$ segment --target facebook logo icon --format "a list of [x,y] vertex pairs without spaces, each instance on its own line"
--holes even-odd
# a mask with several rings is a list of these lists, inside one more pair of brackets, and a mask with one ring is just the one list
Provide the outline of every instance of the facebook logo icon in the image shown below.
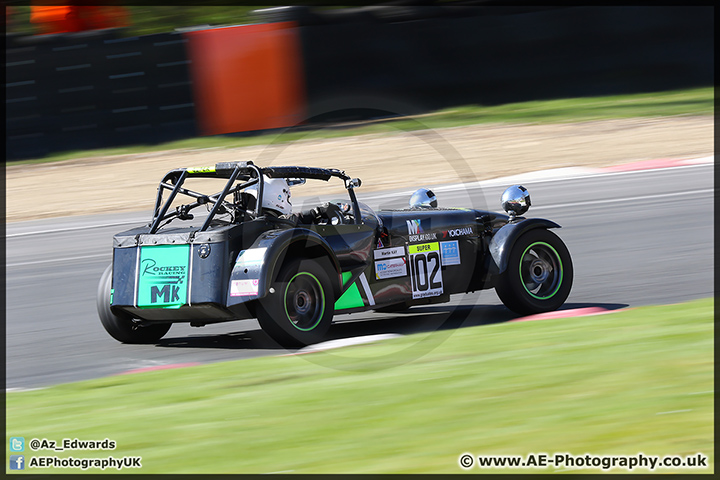
[[10,469],[13,470],[24,470],[24,455],[11,455],[10,458]]

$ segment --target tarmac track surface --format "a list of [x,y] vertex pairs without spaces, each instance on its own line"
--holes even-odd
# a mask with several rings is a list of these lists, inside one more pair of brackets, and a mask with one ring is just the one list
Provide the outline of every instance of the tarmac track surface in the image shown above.
[[[112,234],[149,220],[149,212],[19,222],[7,225],[7,286],[6,387],[11,388],[30,388],[113,375],[134,369],[175,364],[215,362],[287,353],[263,333],[253,319],[195,328],[182,324],[175,325],[157,345],[124,345],[114,341],[103,329],[96,315],[96,294],[98,279],[112,258]],[[533,205],[526,216],[549,218],[564,227],[556,231],[570,249],[575,268],[574,288],[563,309],[594,307],[610,309],[656,304],[669,304],[713,296],[714,241],[713,236],[713,165],[704,164],[656,170],[612,173],[575,178],[524,182],[530,191]],[[504,307],[493,290],[453,296],[450,303],[414,308],[399,314],[368,313],[337,316],[329,335],[334,339],[386,333],[402,334],[503,322],[519,317]],[[469,206],[499,211],[499,196],[509,182],[483,182],[482,186],[438,186],[436,190],[441,206]],[[404,207],[412,190],[365,194],[359,189],[358,198],[373,207]]]

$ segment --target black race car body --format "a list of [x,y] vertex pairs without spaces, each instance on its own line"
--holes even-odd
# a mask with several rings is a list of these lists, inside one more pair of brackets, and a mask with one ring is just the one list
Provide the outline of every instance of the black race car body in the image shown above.
[[[370,310],[403,309],[416,305],[449,301],[450,295],[495,287],[506,306],[522,314],[557,309],[566,299],[572,283],[572,264],[565,245],[547,229],[560,227],[554,222],[467,208],[415,208],[375,211],[357,200],[355,190],[361,183],[338,170],[302,167],[258,167],[247,161],[199,169],[175,169],[160,182],[152,222],[115,235],[113,261],[101,280],[98,293],[98,313],[107,331],[118,340],[130,343],[154,342],[164,335],[172,323],[187,322],[194,326],[257,317],[263,329],[282,345],[292,347],[321,341],[335,314]],[[344,180],[350,199],[325,205],[322,214],[309,224],[269,213],[242,192],[254,184],[262,196],[263,178],[285,178],[291,183],[304,183],[306,179],[326,181],[334,177]],[[208,196],[183,187],[186,179],[193,177],[226,179],[223,190]],[[207,217],[196,220],[189,211],[201,205],[209,210]],[[178,196],[188,197],[195,201],[169,208]],[[183,220],[176,226],[162,224],[176,219]]]

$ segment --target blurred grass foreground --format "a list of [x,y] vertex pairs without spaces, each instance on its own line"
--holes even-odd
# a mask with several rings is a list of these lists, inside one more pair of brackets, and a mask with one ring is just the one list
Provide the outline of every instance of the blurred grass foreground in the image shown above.
[[[142,456],[142,473],[460,473],[459,454],[489,455],[567,452],[574,455],[693,455],[699,452],[709,457],[709,468],[686,473],[714,472],[713,407],[713,299],[676,305],[643,307],[597,316],[499,324],[455,330],[431,352],[416,359],[413,349],[424,336],[445,335],[449,332],[412,335],[375,344],[296,356],[271,357],[112,377],[7,395],[7,435],[43,439],[112,439],[118,444],[112,452],[51,452],[60,457]],[[552,473],[549,469],[501,470],[507,473]],[[684,472],[679,469],[661,469],[654,473]]]

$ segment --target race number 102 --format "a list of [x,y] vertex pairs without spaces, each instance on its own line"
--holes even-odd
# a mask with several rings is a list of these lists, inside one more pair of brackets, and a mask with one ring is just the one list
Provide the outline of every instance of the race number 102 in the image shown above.
[[438,242],[415,245],[409,245],[408,248],[413,299],[442,295],[443,291],[440,251]]

